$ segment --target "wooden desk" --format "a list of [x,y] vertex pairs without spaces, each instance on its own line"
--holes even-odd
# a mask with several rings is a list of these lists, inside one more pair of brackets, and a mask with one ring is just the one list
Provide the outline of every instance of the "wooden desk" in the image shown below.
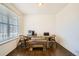
[[[55,37],[50,36],[34,36],[30,38],[32,39],[28,41],[29,47],[30,47],[30,51],[34,50],[33,49],[33,48],[38,47],[43,47],[43,50],[46,50],[46,48],[49,48],[54,45],[53,42],[54,39],[55,41]],[[52,37],[50,40],[48,39],[51,37]],[[52,41],[52,39],[53,39],[53,40]],[[53,44],[53,45],[52,46],[52,44]]]

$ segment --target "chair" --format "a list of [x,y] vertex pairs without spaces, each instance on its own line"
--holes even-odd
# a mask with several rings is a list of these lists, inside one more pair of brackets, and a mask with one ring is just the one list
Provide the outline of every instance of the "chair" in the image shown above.
[[26,39],[24,35],[20,35],[19,38],[20,38],[19,42],[21,47],[26,47]]
[[44,32],[43,36],[44,35],[45,36],[49,36],[49,32]]
[[56,35],[52,35],[51,41],[52,43],[51,48],[53,44],[53,48],[56,48],[56,43],[55,39]]

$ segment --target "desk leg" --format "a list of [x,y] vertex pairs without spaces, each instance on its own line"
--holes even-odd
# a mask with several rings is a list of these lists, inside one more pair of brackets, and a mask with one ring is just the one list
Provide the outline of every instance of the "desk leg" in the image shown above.
[[46,51],[46,48],[43,48],[43,51]]
[[46,47],[47,46],[43,45],[43,51],[46,51]]

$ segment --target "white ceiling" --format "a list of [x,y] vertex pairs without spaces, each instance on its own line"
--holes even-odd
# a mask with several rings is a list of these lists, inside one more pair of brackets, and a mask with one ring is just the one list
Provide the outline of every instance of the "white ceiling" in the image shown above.
[[39,3],[15,3],[14,5],[21,11],[25,14],[56,14],[62,10],[67,4],[65,3],[46,3],[39,7],[38,4]]

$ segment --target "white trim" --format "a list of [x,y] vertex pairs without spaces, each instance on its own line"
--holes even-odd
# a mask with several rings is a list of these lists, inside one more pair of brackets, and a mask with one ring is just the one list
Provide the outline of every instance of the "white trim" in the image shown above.
[[0,42],[0,45],[2,45],[14,40],[18,38],[17,36],[13,38],[11,38],[2,42]]

